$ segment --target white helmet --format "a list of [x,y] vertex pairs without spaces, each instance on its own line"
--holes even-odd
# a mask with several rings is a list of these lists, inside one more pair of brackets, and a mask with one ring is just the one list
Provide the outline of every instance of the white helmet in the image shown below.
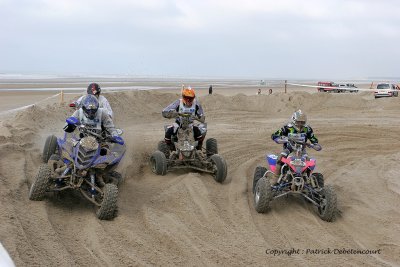
[[300,110],[298,110],[294,112],[291,119],[295,129],[298,131],[301,131],[304,126],[305,126],[307,121],[307,116]]

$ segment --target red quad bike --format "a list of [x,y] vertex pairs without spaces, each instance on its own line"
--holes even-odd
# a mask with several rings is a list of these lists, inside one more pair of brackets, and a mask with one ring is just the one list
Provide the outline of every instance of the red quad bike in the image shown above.
[[280,144],[286,143],[294,149],[286,158],[282,157],[282,165],[279,178],[276,185],[271,185],[270,178],[273,174],[275,170],[277,162],[277,156],[273,154],[265,156],[269,166],[269,170],[261,166],[257,166],[254,175],[253,184],[254,204],[255,208],[258,213],[266,213],[272,200],[276,199],[289,194],[302,196],[309,202],[315,205],[317,213],[322,220],[331,222],[334,218],[337,202],[336,194],[333,187],[329,185],[325,185],[322,173],[313,173],[316,163],[315,159],[307,156],[305,150],[306,146],[314,149],[318,151],[321,149],[321,145],[315,145],[305,142],[305,138],[304,134],[289,134],[289,136],[280,138],[276,142]]

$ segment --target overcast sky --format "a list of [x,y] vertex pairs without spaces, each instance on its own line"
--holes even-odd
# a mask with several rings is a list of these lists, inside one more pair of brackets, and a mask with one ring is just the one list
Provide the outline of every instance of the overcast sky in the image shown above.
[[34,72],[66,74],[107,74],[169,76],[288,78],[365,78],[373,76],[400,77],[400,0],[326,0],[229,0],[10,0],[0,0],[0,72]]

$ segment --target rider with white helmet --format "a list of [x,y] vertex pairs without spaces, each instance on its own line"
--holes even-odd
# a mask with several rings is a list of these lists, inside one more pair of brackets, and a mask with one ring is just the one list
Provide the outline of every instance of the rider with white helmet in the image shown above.
[[[291,121],[271,135],[271,137],[275,142],[279,143],[278,140],[280,137],[285,136],[287,137],[290,133],[295,134],[300,133],[304,134],[305,142],[309,140],[316,150],[320,150],[321,148],[318,143],[318,138],[314,135],[312,127],[307,124],[307,115],[300,110],[297,110],[292,114]],[[281,158],[283,157],[287,157],[293,150],[289,143],[283,143],[283,150],[277,160],[277,163],[273,180],[272,179],[271,184],[275,184],[280,174],[281,169],[282,165]]]

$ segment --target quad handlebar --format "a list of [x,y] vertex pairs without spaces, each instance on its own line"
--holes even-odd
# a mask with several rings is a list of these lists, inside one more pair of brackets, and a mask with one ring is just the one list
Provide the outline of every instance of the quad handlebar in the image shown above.
[[93,129],[85,126],[86,125],[80,124],[80,123],[78,119],[74,117],[68,117],[66,121],[68,125],[72,126],[72,131],[67,132],[71,132],[77,127],[80,134],[79,133],[80,138],[82,138],[86,136],[94,136],[100,142],[110,142],[117,143],[121,145],[125,144],[124,143],[124,139],[119,136],[124,132],[120,129],[115,129],[117,135],[112,134],[106,130],[102,131],[99,133],[97,129]]
[[304,136],[296,135],[291,135],[287,136],[282,136],[274,139],[274,140],[277,144],[281,144],[290,143],[294,145],[296,144],[300,145],[304,145],[317,151],[320,151],[322,148],[320,144],[316,143],[317,144],[308,143],[305,141],[305,137]]

